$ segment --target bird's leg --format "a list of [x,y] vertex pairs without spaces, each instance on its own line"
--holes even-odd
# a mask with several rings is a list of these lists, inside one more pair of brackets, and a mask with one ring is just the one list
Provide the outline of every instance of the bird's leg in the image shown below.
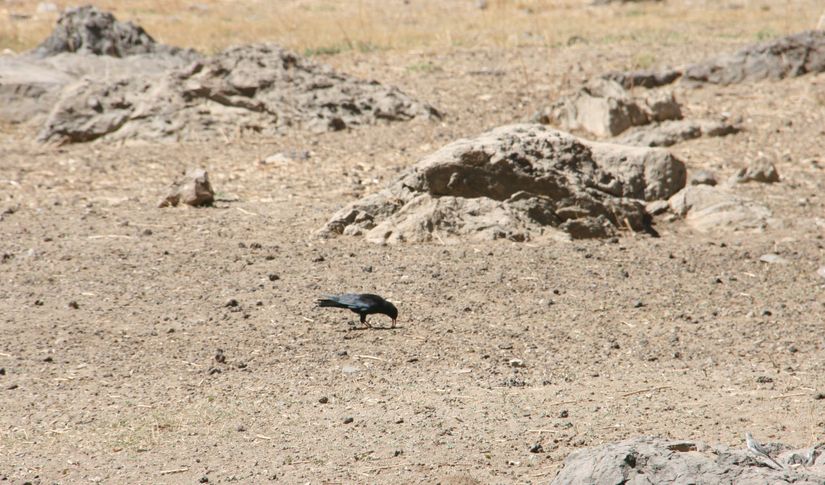
[[360,314],[360,323],[364,325],[364,326],[368,328],[372,328],[372,326],[367,322],[366,318],[366,314]]

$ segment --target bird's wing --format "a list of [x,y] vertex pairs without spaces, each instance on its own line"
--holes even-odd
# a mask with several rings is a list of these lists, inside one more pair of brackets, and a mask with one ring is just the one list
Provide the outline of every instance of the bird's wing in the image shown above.
[[346,301],[342,301],[341,297],[347,295],[329,295],[316,300],[316,304],[320,307],[329,307],[346,308],[350,308],[348,303]]
[[339,301],[347,305],[347,307],[355,311],[367,311],[374,307],[375,303],[372,298],[369,297],[372,295],[352,294],[345,294],[339,296]]
[[342,294],[340,295],[331,295],[318,300],[319,306],[325,306],[347,308],[356,311],[367,311],[372,305],[369,298],[363,298],[363,295],[355,294]]

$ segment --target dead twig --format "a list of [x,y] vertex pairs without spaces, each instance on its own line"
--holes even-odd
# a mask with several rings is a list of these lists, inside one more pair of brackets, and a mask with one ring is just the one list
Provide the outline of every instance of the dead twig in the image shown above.
[[795,397],[806,396],[809,394],[806,392],[801,392],[797,393],[794,393],[781,395],[773,396],[769,399],[781,399]]
[[386,362],[386,360],[375,356],[365,355],[355,355],[356,358],[366,359],[379,361]]
[[190,469],[187,467],[183,467],[183,468],[164,470],[160,471],[159,474],[162,475],[167,475],[171,474],[182,473],[187,471]]
[[638,394],[640,394],[648,392],[653,392],[666,389],[670,389],[672,387],[670,386],[662,386],[658,387],[643,389],[626,393],[625,394],[621,394],[620,397],[626,397]]

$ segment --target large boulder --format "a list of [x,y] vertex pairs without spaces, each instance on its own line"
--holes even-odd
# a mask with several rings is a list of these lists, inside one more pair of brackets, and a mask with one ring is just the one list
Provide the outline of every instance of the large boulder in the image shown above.
[[67,88],[38,136],[44,142],[81,142],[95,139],[200,140],[232,136],[241,131],[269,134],[279,133],[286,126],[298,125],[316,131],[332,131],[358,125],[407,120],[417,117],[440,117],[438,111],[395,88],[341,74],[326,66],[316,64],[275,45],[261,44],[231,48],[211,58],[194,62],[186,67],[158,74],[135,75],[113,79],[85,79]]
[[706,485],[748,485],[777,484],[820,485],[825,482],[825,446],[818,445],[811,448],[794,450],[780,443],[763,445],[784,469],[780,470],[769,465],[765,458],[748,451],[743,444],[742,448],[735,449],[722,445],[711,446],[697,441],[674,440],[654,437],[639,437],[615,443],[611,443],[575,451],[566,458],[561,469],[550,484],[555,485],[585,484],[590,485],[644,485],[658,483]]
[[612,235],[620,228],[645,230],[649,221],[643,205],[645,201],[667,198],[685,186],[686,171],[683,163],[664,150],[590,142],[539,124],[519,124],[500,127],[474,138],[455,141],[426,157],[402,174],[385,189],[353,203],[337,212],[320,231],[322,236],[361,235],[376,243],[416,242],[464,237],[486,239],[506,238],[517,241],[550,237],[590,238]]

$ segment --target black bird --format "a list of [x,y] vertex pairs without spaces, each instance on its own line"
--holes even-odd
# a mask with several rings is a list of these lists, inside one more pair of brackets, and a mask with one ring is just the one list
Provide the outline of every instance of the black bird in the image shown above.
[[318,299],[316,303],[320,307],[331,307],[348,309],[360,315],[360,323],[370,327],[366,320],[366,316],[370,314],[384,314],[388,316],[392,319],[392,327],[395,327],[398,311],[394,305],[380,296],[373,294],[343,294],[339,295],[333,295]]

